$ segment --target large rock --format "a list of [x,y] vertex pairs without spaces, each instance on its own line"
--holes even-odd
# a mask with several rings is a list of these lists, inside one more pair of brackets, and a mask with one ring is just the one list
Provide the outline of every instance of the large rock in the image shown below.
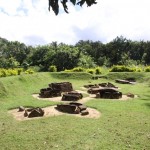
[[77,91],[71,91],[73,92],[64,93],[62,97],[62,101],[76,101],[83,98],[83,97],[82,93],[78,93]]
[[125,84],[134,84],[136,82],[132,82],[128,80],[115,79],[117,80],[114,80],[118,83]]
[[40,95],[39,93],[40,97],[44,98],[48,98],[61,96],[61,93],[64,92],[68,92],[73,91],[73,88],[71,83],[69,82],[62,82],[58,83],[50,83],[48,88],[46,88],[40,89]]
[[67,104],[58,104],[56,108],[58,110],[66,113],[75,114],[79,114],[80,113],[82,115],[86,115],[90,113],[87,111],[87,107],[84,105],[80,103],[72,102],[71,102]]
[[92,90],[92,88],[87,91],[89,94],[96,94],[96,97],[104,98],[111,99],[118,99],[122,97],[122,93],[117,90],[116,88],[105,87],[103,88],[93,88]]
[[36,117],[40,117],[44,115],[44,110],[42,110],[42,109],[38,107],[39,108],[34,108],[28,115],[29,118]]
[[64,112],[72,114],[77,114],[81,111],[79,109],[76,105],[64,104],[58,104],[56,108],[61,111]]
[[86,110],[82,110],[81,113],[82,116],[87,115],[90,113]]
[[62,92],[68,92],[73,91],[73,88],[71,83],[69,82],[61,82],[59,83],[53,83],[49,84],[49,88],[50,87],[53,89],[58,89]]

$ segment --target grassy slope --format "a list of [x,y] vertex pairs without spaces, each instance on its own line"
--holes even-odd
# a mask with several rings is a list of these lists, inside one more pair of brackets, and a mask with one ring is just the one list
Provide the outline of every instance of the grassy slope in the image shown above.
[[79,89],[85,84],[93,83],[110,82],[114,83],[114,79],[119,78],[123,78],[128,74],[120,73],[113,73],[108,75],[108,79],[90,80],[90,75],[81,73],[71,75],[70,73],[60,73],[62,74],[54,73],[53,74],[47,73],[38,73],[31,75],[25,75],[14,77],[0,78],[0,104],[1,108],[0,111],[0,149],[2,150],[6,149],[10,150],[45,149],[59,149],[63,150],[70,149],[87,150],[85,149],[96,150],[104,150],[109,149],[116,150],[133,149],[137,150],[146,149],[146,150],[150,149],[150,143],[149,145],[150,135],[150,86],[149,73],[134,74],[130,74],[127,76],[134,76],[140,81],[135,85],[128,85],[114,84],[120,87],[122,92],[125,93],[129,92],[140,95],[140,97],[134,100],[123,101],[113,100],[92,100],[86,103],[87,106],[95,108],[101,112],[102,114],[101,118],[97,119],[89,119],[77,118],[73,116],[60,116],[44,118],[27,121],[17,121],[10,115],[6,112],[11,108],[15,108],[21,105],[26,106],[36,106],[43,107],[56,104],[55,102],[37,100],[32,97],[32,93],[38,93],[40,88],[47,87],[49,83],[53,82],[70,81],[73,85],[74,89]]

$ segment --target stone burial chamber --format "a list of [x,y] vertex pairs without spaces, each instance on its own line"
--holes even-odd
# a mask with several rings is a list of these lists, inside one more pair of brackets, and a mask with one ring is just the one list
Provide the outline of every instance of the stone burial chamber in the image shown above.
[[32,118],[33,117],[42,117],[44,114],[44,110],[43,110],[39,107],[33,108],[29,108],[27,109],[22,106],[21,106],[18,108],[18,112],[23,112],[24,110],[24,117]]
[[61,104],[57,104],[56,109],[59,111],[71,114],[75,114],[88,115],[89,113],[86,106],[80,103],[74,102],[69,102],[71,103]]
[[72,91],[70,92],[64,93],[61,100],[64,101],[76,101],[82,99],[83,97],[82,93],[80,93],[76,91]]
[[115,88],[108,87],[105,87],[101,88],[92,88],[88,89],[87,93],[88,92],[90,94],[96,94],[97,99],[98,98],[111,99],[117,99],[122,98],[122,92],[120,92]]
[[42,98],[49,98],[61,96],[62,92],[68,92],[73,91],[73,88],[71,83],[69,82],[62,82],[58,83],[50,83],[48,88],[44,88],[40,89],[39,97],[40,96]]
[[88,89],[89,88],[94,88],[105,87],[118,88],[118,87],[113,84],[109,82],[108,83],[104,83],[92,84],[84,85],[84,87]]

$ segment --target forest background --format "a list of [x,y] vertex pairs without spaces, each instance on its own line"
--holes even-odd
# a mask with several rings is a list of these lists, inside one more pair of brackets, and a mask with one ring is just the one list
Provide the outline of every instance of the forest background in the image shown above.
[[17,68],[24,68],[26,69],[31,68],[35,71],[50,71],[51,66],[55,67],[55,71],[60,71],[69,70],[78,67],[86,68],[105,67],[111,67],[115,65],[134,66],[150,66],[150,41],[133,41],[122,36],[120,36],[109,42],[105,44],[100,41],[95,41],[95,42],[87,40],[86,41],[80,40],[74,45],[70,45],[63,43],[57,43],[56,41],[46,45],[38,46],[32,47],[34,46],[28,46],[18,41],[9,41],[3,38],[0,38],[0,68],[6,68],[4,69],[12,68],[10,69]]

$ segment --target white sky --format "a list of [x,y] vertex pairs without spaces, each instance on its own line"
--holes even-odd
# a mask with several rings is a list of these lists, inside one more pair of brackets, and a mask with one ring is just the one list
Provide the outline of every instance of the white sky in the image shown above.
[[48,10],[48,0],[0,0],[0,37],[5,38],[12,41],[19,41],[24,43],[28,45],[42,45],[50,43],[54,41],[61,42],[68,44],[74,44],[81,40],[85,40],[100,41],[104,43],[109,42],[118,36],[123,36],[128,39],[135,40],[150,40],[150,0],[97,0],[98,4],[87,8],[86,3],[80,10],[77,6],[75,9],[71,3],[69,7],[68,6],[70,14],[66,14],[65,12],[61,13],[56,17],[52,9],[50,13]]

